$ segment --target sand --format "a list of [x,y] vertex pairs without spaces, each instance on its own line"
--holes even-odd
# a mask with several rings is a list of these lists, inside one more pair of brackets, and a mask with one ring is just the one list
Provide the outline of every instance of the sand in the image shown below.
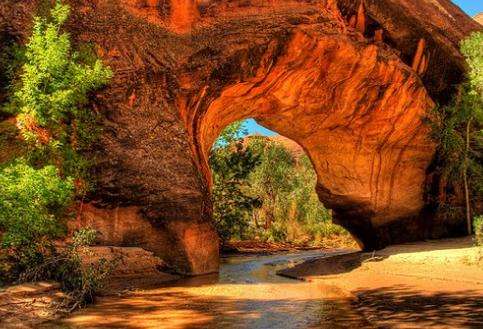
[[357,253],[310,261],[280,272],[285,276],[322,283],[341,289],[341,295],[351,299],[354,306],[367,319],[376,326],[387,328],[483,328],[483,248],[474,247],[471,238],[463,238],[424,242],[392,246],[374,253]]

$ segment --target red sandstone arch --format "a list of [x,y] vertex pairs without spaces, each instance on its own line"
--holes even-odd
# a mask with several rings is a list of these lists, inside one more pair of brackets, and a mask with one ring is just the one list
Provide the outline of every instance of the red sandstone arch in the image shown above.
[[[153,251],[180,272],[198,274],[216,271],[218,266],[218,239],[211,223],[210,180],[207,159],[209,148],[223,127],[233,121],[253,116],[264,125],[298,142],[311,157],[318,175],[318,192],[322,201],[335,210],[337,221],[344,226],[369,249],[423,237],[431,226],[431,218],[421,216],[426,175],[434,150],[423,121],[434,104],[432,99],[444,101],[451,92],[451,85],[461,80],[464,64],[458,49],[458,40],[479,27],[447,0],[367,0],[363,3],[346,0],[322,0],[314,2],[298,0],[207,0],[203,1],[185,0],[72,0],[73,15],[69,28],[76,40],[95,44],[99,54],[115,72],[111,86],[96,96],[95,107],[103,116],[104,131],[98,148],[97,189],[75,225],[89,225],[99,229],[104,244],[138,245]],[[39,0],[21,1],[5,0],[0,4],[1,37],[24,38]]]
[[[426,170],[432,158],[434,146],[428,137],[429,129],[422,121],[434,106],[418,76],[397,58],[379,61],[388,55],[376,46],[369,44],[364,47],[355,47],[349,39],[344,40],[339,37],[323,36],[298,29],[291,37],[282,55],[276,63],[266,62],[265,66],[261,66],[254,77],[225,88],[219,97],[212,102],[200,120],[200,134],[194,137],[199,139],[205,167],[209,151],[216,137],[227,124],[243,118],[254,117],[265,126],[290,138],[302,145],[314,164],[318,179],[317,190],[322,202],[335,210],[338,221],[352,232],[366,248],[371,249],[398,240],[388,227],[395,222],[405,220],[407,225],[415,225],[409,219],[417,218],[423,206],[423,189]],[[418,226],[406,228],[413,235],[424,228]],[[352,225],[353,220],[361,225]],[[210,175],[205,168],[205,175]]]

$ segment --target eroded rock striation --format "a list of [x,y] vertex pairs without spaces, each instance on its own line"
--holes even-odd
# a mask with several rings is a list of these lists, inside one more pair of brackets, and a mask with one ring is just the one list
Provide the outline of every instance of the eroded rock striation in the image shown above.
[[[95,97],[95,108],[102,114],[104,131],[98,149],[99,163],[97,167],[98,189],[83,208],[78,224],[88,224],[100,230],[105,244],[137,245],[154,252],[181,272],[196,274],[216,271],[218,266],[218,239],[211,223],[210,172],[207,161],[212,144],[223,128],[236,120],[253,117],[265,126],[299,143],[312,160],[318,176],[317,190],[321,200],[336,213],[335,220],[346,228],[368,249],[424,237],[431,228],[431,217],[422,217],[426,172],[436,148],[429,137],[430,129],[424,122],[437,102],[447,101],[454,84],[461,81],[465,67],[457,46],[462,37],[481,27],[447,0],[370,0],[360,1],[338,0],[303,1],[285,0],[266,1],[208,0],[81,0],[70,2],[74,13],[68,28],[77,41],[94,44],[98,53],[115,72],[113,83]],[[26,38],[30,18],[40,1],[5,1],[0,4],[0,23],[4,37]]]

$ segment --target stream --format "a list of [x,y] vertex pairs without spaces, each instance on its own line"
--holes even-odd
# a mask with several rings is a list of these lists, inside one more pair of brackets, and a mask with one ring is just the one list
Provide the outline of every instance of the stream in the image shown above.
[[276,271],[306,260],[336,253],[316,250],[267,255],[247,256],[232,256],[222,258],[219,274],[179,280],[162,287],[132,291],[121,295],[103,297],[94,305],[71,315],[54,327],[71,328],[215,328],[248,328],[252,329],[273,328],[364,328],[370,327],[365,319],[353,310],[349,302],[337,295],[337,289],[320,283],[300,281],[286,278],[276,275]]

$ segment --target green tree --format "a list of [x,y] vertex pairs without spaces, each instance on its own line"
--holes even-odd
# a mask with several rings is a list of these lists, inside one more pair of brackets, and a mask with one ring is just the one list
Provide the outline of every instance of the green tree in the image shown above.
[[[249,148],[262,155],[260,163],[250,175],[250,179],[253,195],[258,196],[262,201],[263,205],[260,210],[261,214],[257,218],[263,218],[264,222],[263,226],[266,231],[271,230],[277,216],[285,217],[288,211],[287,207],[280,207],[280,203],[286,205],[290,203],[285,197],[294,189],[294,182],[293,178],[295,174],[294,167],[294,159],[287,149],[278,143],[269,141],[268,142],[263,138],[254,138],[250,143]],[[277,235],[279,239],[283,237],[285,232],[278,232]]]
[[49,18],[35,17],[32,34],[21,56],[24,60],[18,81],[14,83],[12,96],[6,108],[9,112],[17,115],[17,123],[26,142],[31,146],[30,156],[34,165],[56,164],[65,175],[82,176],[85,172],[86,161],[78,153],[88,146],[97,135],[92,112],[85,108],[89,101],[90,93],[106,84],[112,76],[111,70],[103,65],[99,59],[73,50],[69,34],[63,31],[62,27],[68,18],[70,11],[70,7],[57,2]]
[[[461,43],[461,50],[466,59],[469,69],[467,81],[460,86],[452,104],[441,109],[440,118],[435,126],[436,136],[439,142],[438,153],[439,170],[445,190],[458,191],[458,184],[463,186],[465,206],[467,232],[471,235],[472,229],[471,205],[481,197],[483,177],[481,150],[482,144],[483,96],[483,32],[478,32],[473,34]],[[453,207],[443,197],[443,202],[439,205],[440,209]]]
[[[29,151],[22,157],[0,166],[0,279],[10,281],[22,278],[38,278],[72,280],[67,286],[80,291],[86,291],[80,286],[89,281],[88,274],[81,270],[79,261],[73,253],[59,255],[53,241],[64,234],[67,211],[75,197],[74,191],[84,190],[80,181],[85,178],[89,162],[80,153],[88,148],[97,130],[96,118],[87,108],[91,92],[106,84],[113,73],[96,58],[73,51],[69,35],[61,30],[69,15],[71,9],[58,1],[48,18],[35,17],[33,32],[26,46],[18,55],[10,58],[21,59],[22,64],[10,63],[11,69],[8,75],[12,77],[10,100],[4,108],[11,115],[16,115],[18,125]],[[63,271],[65,267],[77,269],[77,277],[72,270]]]
[[209,160],[212,171],[213,181],[212,199],[214,207],[213,212],[213,216],[220,236],[223,241],[227,241],[233,238],[244,239],[247,235],[250,227],[249,225],[250,213],[258,204],[258,198],[250,196],[247,192],[248,184],[247,178],[251,171],[257,166],[259,159],[258,155],[243,145],[243,138],[247,133],[245,128],[243,122],[235,122],[224,130],[215,144]]
[[249,142],[249,146],[262,156],[259,164],[252,172],[249,177],[251,194],[259,198],[261,202],[261,207],[253,210],[253,218],[254,224],[262,238],[274,241],[316,241],[333,234],[342,234],[345,230],[331,223],[331,214],[320,201],[315,189],[317,179],[315,171],[309,158],[305,155],[297,158],[281,143],[262,137],[252,137]]
[[295,215],[299,224],[303,226],[303,231],[313,242],[319,242],[324,238],[332,237],[335,235],[347,235],[347,232],[341,227],[332,223],[332,214],[320,201],[316,192],[316,185],[317,179],[315,170],[309,158],[305,155],[299,159],[296,169],[295,186],[293,193],[296,206],[296,211]]
[[238,143],[242,142],[243,138],[248,135],[248,131],[244,122],[245,121],[237,121],[224,128],[220,135],[215,142],[213,146],[213,151],[217,151],[219,149],[229,150],[232,146]]
[[[461,50],[466,59],[466,61],[469,67],[468,78],[468,82],[470,86],[469,94],[476,95],[480,102],[483,100],[483,32],[475,32],[469,37],[461,42]],[[481,123],[483,112],[483,108],[481,107],[474,107],[473,110],[475,116]]]
[[214,145],[210,159],[214,182],[213,191],[214,216],[220,235],[224,241],[232,239],[258,239],[276,242],[320,242],[325,238],[337,235],[349,235],[346,231],[331,222],[331,214],[319,200],[315,188],[317,176],[308,156],[296,157],[282,144],[275,140],[261,136],[247,136],[243,123],[239,122],[226,128]]

